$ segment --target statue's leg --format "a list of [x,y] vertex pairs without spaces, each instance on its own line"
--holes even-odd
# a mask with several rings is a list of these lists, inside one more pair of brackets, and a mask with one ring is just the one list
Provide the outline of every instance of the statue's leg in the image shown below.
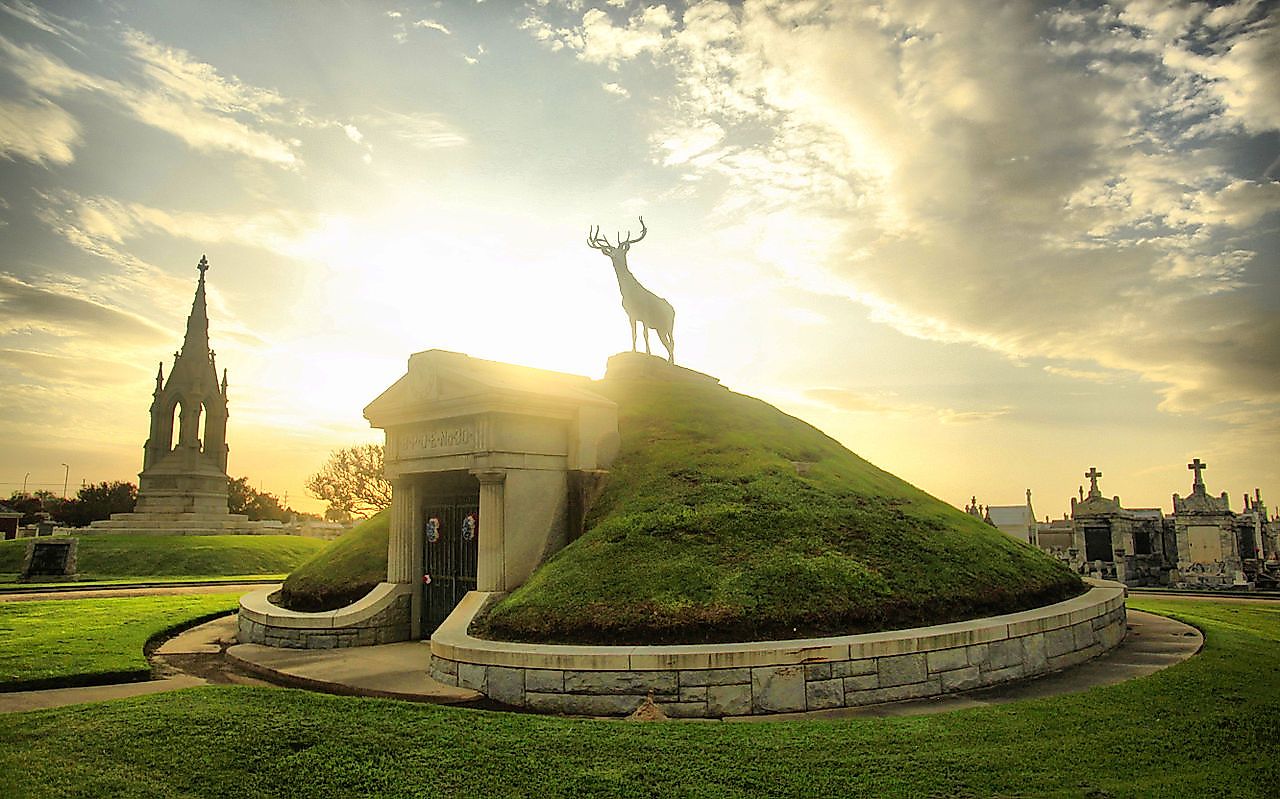
[[668,359],[669,363],[674,364],[674,341],[672,333],[668,332],[664,337],[661,333],[659,335],[664,345],[668,351]]
[[637,320],[631,317],[630,321],[632,344],[632,349],[633,353],[637,350],[636,346],[637,342],[637,330],[636,328]]
[[646,347],[646,354],[651,355],[650,342],[649,335],[650,329],[646,324],[644,327],[644,340]]

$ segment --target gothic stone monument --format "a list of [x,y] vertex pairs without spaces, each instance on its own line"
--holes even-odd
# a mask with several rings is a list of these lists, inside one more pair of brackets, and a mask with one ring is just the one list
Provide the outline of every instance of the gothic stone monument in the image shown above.
[[590,390],[589,378],[478,359],[454,352],[431,350],[410,356],[407,373],[367,406],[363,413],[373,427],[384,429],[386,473],[393,485],[387,582],[422,587],[412,592],[412,637],[427,637],[469,591],[509,591],[524,582],[537,566],[581,532],[583,510],[618,450],[617,405]]
[[167,382],[160,364],[150,409],[150,435],[144,447],[144,464],[140,474],[137,504],[134,513],[113,514],[110,520],[93,523],[89,531],[142,534],[225,534],[266,532],[279,525],[249,521],[247,516],[229,513],[226,432],[228,410],[226,370],[218,380],[214,351],[210,349],[205,291],[205,274],[210,266],[203,255],[198,265],[199,277],[181,351],[177,351]]

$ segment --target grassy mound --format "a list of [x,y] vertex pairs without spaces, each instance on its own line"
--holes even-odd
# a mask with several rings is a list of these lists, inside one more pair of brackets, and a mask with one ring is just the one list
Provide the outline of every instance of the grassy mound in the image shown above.
[[339,537],[300,566],[287,577],[277,600],[280,605],[293,610],[312,612],[339,608],[358,600],[386,578],[389,525],[389,511],[383,511]]
[[1053,559],[866,462],[823,433],[761,401],[708,384],[609,379],[596,387],[618,403],[622,446],[604,492],[590,510],[586,534],[549,560],[475,626],[479,635],[523,641],[637,643],[760,640],[893,629],[1005,613],[1058,601],[1084,591],[1081,580]]
[[[325,542],[316,539],[285,535],[150,536],[139,535],[92,534],[78,536],[77,557],[79,580],[89,580],[128,577],[210,577],[234,575],[270,575],[287,573],[323,547]],[[0,542],[0,576],[11,582],[18,578],[29,538]]]

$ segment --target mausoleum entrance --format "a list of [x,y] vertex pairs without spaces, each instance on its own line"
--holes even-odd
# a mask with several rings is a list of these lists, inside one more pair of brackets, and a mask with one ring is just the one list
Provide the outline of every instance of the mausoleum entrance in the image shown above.
[[452,611],[468,591],[477,590],[479,543],[481,530],[479,481],[473,476],[463,471],[449,471],[428,476],[422,491],[421,521],[423,554],[422,603],[422,637],[427,638]]
[[1095,561],[1110,562],[1114,560],[1114,553],[1110,526],[1086,526],[1084,530],[1086,549],[1086,561],[1091,562]]

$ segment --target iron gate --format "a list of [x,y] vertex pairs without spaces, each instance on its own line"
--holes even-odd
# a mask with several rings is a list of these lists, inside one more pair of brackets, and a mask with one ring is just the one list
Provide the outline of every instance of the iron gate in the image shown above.
[[449,614],[467,592],[477,587],[477,572],[479,524],[479,504],[476,495],[429,501],[424,509],[423,636],[428,637]]

